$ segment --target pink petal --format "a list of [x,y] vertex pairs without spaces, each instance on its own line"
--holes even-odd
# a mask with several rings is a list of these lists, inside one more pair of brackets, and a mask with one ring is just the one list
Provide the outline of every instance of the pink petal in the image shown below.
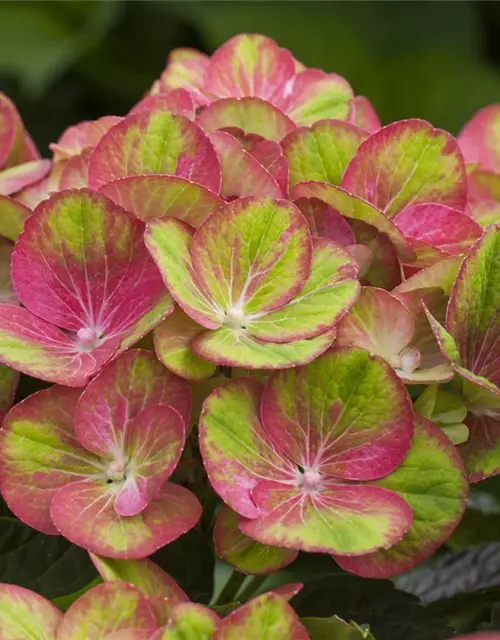
[[145,558],[190,530],[197,522],[201,515],[201,506],[195,496],[184,487],[171,483],[164,485],[151,503],[139,515],[122,517],[117,514],[113,507],[114,494],[109,490],[109,485],[90,482],[75,482],[62,487],[53,498],[51,505],[51,517],[59,532],[72,542],[94,553],[112,558]]
[[[178,418],[179,414],[185,427],[190,424],[191,395],[188,383],[175,376],[164,368],[150,351],[135,349],[127,352],[108,366],[87,386],[78,405],[75,417],[75,433],[84,447],[103,457],[114,459],[118,455],[126,455],[125,444],[133,449],[138,447],[139,434],[150,426],[158,437],[161,427],[156,420],[161,414],[156,408],[143,415],[146,407],[156,404],[165,408],[165,417],[172,420],[172,427],[179,436],[183,432]],[[151,444],[149,436],[141,442],[145,449],[141,454],[140,460]]]

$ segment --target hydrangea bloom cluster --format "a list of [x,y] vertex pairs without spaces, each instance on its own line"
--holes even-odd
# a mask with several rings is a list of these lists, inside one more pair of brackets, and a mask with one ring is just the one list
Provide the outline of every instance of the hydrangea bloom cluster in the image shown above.
[[[484,108],[467,124],[457,138],[417,118],[382,125],[369,101],[337,75],[306,67],[265,36],[243,34],[229,40],[210,57],[188,48],[173,51],[163,74],[128,114],[75,124],[51,146],[52,158],[42,161],[12,102],[0,94],[0,459],[0,491],[10,510],[24,523],[47,535],[60,535],[89,552],[104,582],[79,598],[63,616],[49,601],[18,586],[0,586],[0,638],[51,639],[109,638],[155,640],[191,637],[220,640],[256,637],[265,620],[272,640],[320,638],[313,622],[299,619],[287,601],[302,587],[291,584],[251,600],[225,617],[191,601],[167,574],[146,558],[198,525],[203,514],[211,523],[216,554],[242,574],[267,575],[295,562],[298,552],[328,554],[345,570],[363,577],[384,578],[409,570],[427,559],[448,539],[463,516],[469,485],[500,473],[500,105]],[[330,619],[330,636],[343,630],[353,638],[370,638],[356,624]],[[20,376],[42,381],[32,394],[14,404]],[[192,469],[204,476],[201,483],[192,480]]]

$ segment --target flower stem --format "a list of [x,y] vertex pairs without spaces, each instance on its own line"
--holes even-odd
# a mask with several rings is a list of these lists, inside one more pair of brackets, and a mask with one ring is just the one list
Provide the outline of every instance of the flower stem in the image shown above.
[[231,575],[217,600],[218,605],[226,604],[234,601],[243,583],[247,577],[246,575],[234,571]]
[[244,603],[245,602],[252,598],[264,583],[268,577],[267,575],[261,575],[253,577],[253,578],[241,593],[239,600]]

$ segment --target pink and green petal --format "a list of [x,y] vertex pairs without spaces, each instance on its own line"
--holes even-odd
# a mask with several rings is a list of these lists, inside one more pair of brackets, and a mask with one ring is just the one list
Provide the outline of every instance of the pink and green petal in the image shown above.
[[278,595],[283,598],[287,601],[289,601],[303,589],[304,585],[303,583],[289,583],[273,588],[270,592]]
[[83,350],[76,340],[55,326],[20,307],[6,304],[0,304],[0,361],[19,371],[40,379],[59,384],[76,387],[84,386],[115,353],[119,342],[117,338],[109,339],[91,351]]
[[190,381],[200,381],[211,377],[215,373],[216,365],[200,358],[193,353],[191,346],[193,340],[205,330],[179,308],[154,329],[154,343],[157,356],[164,366],[177,375]]
[[349,162],[355,154],[359,146],[368,134],[354,125],[338,120],[324,120],[318,122],[309,128],[303,127],[297,128],[282,141],[282,145],[289,163],[291,188],[299,182],[309,181],[320,181],[336,185],[340,184],[343,174]]
[[308,222],[312,236],[324,237],[342,246],[346,247],[356,243],[356,238],[350,226],[344,217],[339,213],[330,205],[323,201],[314,197],[309,198],[299,198],[295,203],[301,211]]
[[215,329],[221,326],[224,315],[223,311],[211,297],[210,293],[203,289],[202,285],[194,271],[190,252],[194,231],[188,224],[173,218],[151,220],[147,225],[145,237],[145,243],[158,267],[166,285],[172,296],[182,309],[194,320],[204,327],[210,329]]
[[[127,352],[104,369],[87,387],[81,397],[75,416],[75,431],[79,440],[86,449],[106,458],[114,459],[115,454],[125,453],[124,444],[129,444],[132,449],[140,444],[134,439],[147,443],[137,432],[143,429],[146,436],[148,421],[141,425],[144,410],[151,406],[161,406],[174,409],[186,427],[190,423],[191,399],[189,384],[166,370],[150,351],[135,349]],[[171,418],[176,432],[182,434],[176,415],[169,416],[169,409],[165,409],[165,415]],[[139,421],[133,426],[135,420]],[[133,435],[129,434],[131,428]]]
[[500,200],[500,174],[489,172],[478,168],[467,174],[468,192],[468,196],[471,202],[475,202],[479,200],[491,200],[496,201]]
[[331,350],[307,366],[276,373],[267,384],[263,395],[261,413],[266,432],[275,446],[298,465],[347,480],[372,480],[382,477],[395,469],[401,462],[409,449],[413,432],[413,413],[411,403],[404,386],[390,366],[383,360],[360,349],[350,348],[338,348]]
[[0,196],[0,235],[14,242],[17,240],[23,229],[25,221],[31,214],[31,211],[25,206],[16,200],[5,196]]
[[497,386],[500,384],[500,350],[500,323],[497,319],[497,313],[500,306],[500,226],[491,226],[486,229],[482,237],[471,249],[462,263],[449,302],[446,319],[446,328],[455,340],[459,349],[462,365],[476,375],[484,377]]
[[394,220],[402,232],[407,236],[424,242],[450,255],[458,255],[464,253],[480,236],[482,231],[480,225],[467,215],[448,206],[434,203],[424,204],[409,205],[396,216]]
[[187,89],[179,88],[163,93],[159,93],[146,96],[141,100],[130,110],[129,115],[134,115],[141,112],[148,111],[153,111],[160,110],[169,111],[174,114],[182,115],[192,120],[195,120],[196,111],[194,101]]
[[252,336],[267,342],[280,343],[315,337],[330,329],[348,312],[359,296],[360,286],[357,278],[358,266],[340,246],[324,238],[315,238],[313,242],[313,253],[310,275],[299,294],[281,308],[266,314],[258,314],[257,318],[249,321],[247,327]]
[[17,243],[12,260],[12,278],[20,300],[31,312],[47,321],[74,332],[82,332],[74,341],[88,351],[102,343],[102,339],[119,335],[149,311],[163,295],[164,289],[162,280],[143,242],[143,224],[132,215],[116,205],[104,195],[88,190],[70,190],[58,193],[39,205],[32,216],[26,222],[24,230]]
[[396,493],[408,503],[413,513],[413,522],[403,540],[390,549],[378,551],[374,554],[348,558],[334,556],[339,565],[348,571],[368,578],[383,578],[407,571],[429,558],[450,536],[464,513],[468,487],[462,464],[455,448],[442,431],[426,419],[418,417],[415,424],[415,436],[410,451],[400,467],[391,474],[378,481],[378,485]]
[[355,484],[337,484],[333,481],[327,481],[322,489],[309,493],[292,486],[277,482],[262,481],[252,490],[252,497],[261,514],[256,519],[240,519],[239,527],[242,532],[263,544],[278,546],[309,552],[330,553],[349,556],[372,552],[382,548],[389,548],[402,539],[412,523],[412,511],[408,504],[394,492],[373,485]]
[[22,587],[10,584],[0,584],[0,639],[5,640],[56,640],[56,634],[62,618],[62,613],[52,603],[36,593]]
[[223,505],[217,516],[213,531],[215,549],[219,557],[234,567],[240,572],[253,575],[260,575],[274,572],[290,564],[296,559],[298,552],[291,549],[262,545],[240,532],[238,528],[239,515],[228,507]]
[[156,305],[152,307],[150,311],[144,315],[134,324],[126,330],[122,336],[117,350],[114,357],[116,357],[137,343],[143,338],[152,332],[152,330],[174,311],[175,307],[175,303],[166,288]]
[[461,258],[457,256],[451,256],[436,264],[423,269],[393,289],[393,294],[398,295],[407,292],[416,292],[427,289],[436,288],[440,289],[448,298],[454,285],[461,262]]
[[163,175],[144,175],[118,179],[103,186],[99,191],[115,202],[116,204],[133,213],[139,218],[146,222],[154,218],[173,217],[184,221],[195,229],[216,209],[223,203],[222,198],[202,185],[190,181],[180,177]]
[[14,194],[22,189],[43,179],[49,172],[51,168],[51,160],[34,160],[10,168],[0,172],[0,194],[7,196]]
[[172,474],[179,461],[185,442],[187,426],[179,413],[169,405],[154,405],[150,404],[143,409],[134,420],[131,420],[126,431],[123,435],[123,442],[122,446],[125,459],[130,461],[128,473],[116,496],[114,504],[115,511],[122,516],[134,516],[143,511]]
[[62,167],[59,179],[58,190],[86,188],[88,187],[88,169],[89,153],[86,152],[62,161],[63,166]]
[[218,155],[221,165],[222,179],[221,194],[226,201],[245,196],[280,198],[283,194],[278,184],[271,174],[258,161],[255,157],[243,149],[237,139],[228,133],[221,131],[217,131],[208,135]]
[[237,513],[246,517],[253,518],[259,516],[259,511],[251,497],[251,491],[261,480],[286,478],[291,472],[291,465],[280,457],[273,447],[268,443],[260,419],[260,404],[262,389],[261,383],[249,378],[240,378],[231,381],[213,391],[204,402],[200,420],[200,447],[205,467],[212,486],[222,499]]
[[500,173],[500,104],[494,104],[486,107],[478,111],[464,127],[458,137],[458,142],[463,155],[466,162],[479,164],[484,170]]
[[73,418],[80,391],[55,386],[33,394],[10,410],[4,420],[0,434],[0,487],[3,497],[11,509],[23,522],[45,533],[52,534],[57,533],[50,516],[50,504],[56,492],[70,482],[102,474],[103,468],[97,459],[81,447],[74,433]]
[[313,338],[278,344],[258,340],[245,331],[238,333],[228,327],[222,327],[212,332],[208,331],[203,333],[193,341],[193,352],[200,357],[223,366],[240,367],[251,369],[284,369],[308,363],[324,353],[332,344],[335,338],[335,328]]
[[374,227],[380,232],[386,234],[394,245],[401,259],[413,259],[413,254],[404,235],[390,219],[381,211],[365,200],[351,194],[339,187],[320,182],[304,182],[296,185],[293,190],[293,199],[304,198],[318,198],[331,206],[339,213],[350,221],[361,221]]
[[6,95],[0,92],[0,169],[6,166],[9,160],[16,143],[19,133],[18,129],[19,123],[19,115],[13,103]]
[[213,636],[213,640],[256,640],[310,640],[307,632],[292,608],[283,598],[274,593],[267,593],[252,600],[245,605],[237,609],[225,618]]
[[324,119],[345,120],[349,117],[353,95],[352,89],[346,80],[340,76],[333,73],[329,74],[317,69],[306,69],[298,74],[295,78],[290,95],[279,101],[278,106],[285,111],[297,125],[309,125]]
[[22,120],[13,102],[4,94],[0,92],[0,167],[5,169],[11,167],[34,160],[38,160],[40,156],[32,140],[25,130]]
[[249,197],[239,199],[220,208],[196,231],[190,248],[194,268],[202,284],[219,307],[228,313],[225,320],[229,327],[237,321],[236,315],[244,315],[276,309],[286,303],[301,290],[310,273],[312,244],[307,222],[297,207],[288,201]]
[[256,134],[267,140],[279,142],[295,128],[294,122],[284,113],[270,103],[256,97],[244,97],[239,99],[231,98],[214,101],[203,109],[198,117],[197,122],[205,131],[210,132],[235,128],[240,130],[245,134]]
[[115,116],[105,116],[94,121],[83,121],[66,129],[62,134],[57,142],[49,145],[51,150],[54,154],[55,161],[80,155],[83,152],[94,147],[100,141],[104,134],[117,124],[122,121],[123,118]]
[[246,150],[271,174],[278,184],[285,197],[288,193],[289,187],[289,177],[288,162],[281,146],[276,142],[268,140],[257,140],[250,142]]
[[112,506],[117,494],[113,484],[82,481],[68,484],[57,491],[51,503],[51,517],[59,533],[75,544],[93,553],[116,559],[139,559],[147,557],[162,547],[178,538],[195,526],[201,515],[201,506],[195,496],[184,487],[171,483],[165,484],[155,497],[139,515],[120,517]]
[[470,214],[473,219],[484,228],[489,224],[500,224],[500,202],[496,202],[491,200],[482,200],[470,203]]
[[270,38],[256,34],[241,34],[230,39],[224,44],[212,55],[208,68],[205,85],[209,90],[221,97],[236,97],[255,96],[274,102],[284,91],[287,85],[295,76],[295,62],[289,51],[281,48]]
[[171,576],[160,567],[149,559],[137,560],[116,560],[90,554],[91,560],[102,578],[105,582],[116,581],[123,581],[135,585],[147,596],[151,597],[160,596],[167,598],[172,605],[189,600],[188,597]]
[[128,630],[133,629],[154,633],[156,626],[155,618],[144,594],[136,587],[125,582],[116,581],[102,584],[91,589],[77,599],[69,608],[64,616],[57,633],[57,640],[101,640],[119,632],[123,632],[123,638]]
[[395,122],[380,129],[369,136],[361,145],[347,168],[342,181],[342,186],[348,191],[367,200],[392,218],[406,206],[426,202],[440,203],[461,210],[465,207],[467,189],[464,162],[456,140],[444,130],[434,128],[428,123],[422,120],[413,119]]
[[[386,233],[378,231],[376,227],[358,220],[350,220],[350,226],[355,235],[357,246],[364,247],[365,259],[367,263],[367,269],[363,270],[362,263],[360,263],[361,273],[364,279],[364,284],[369,284],[373,286],[390,290],[399,285],[402,279],[402,271],[397,249]],[[351,246],[346,249],[351,253],[355,246]],[[366,252],[368,249],[371,254],[371,258]],[[407,251],[412,249],[408,246]]]
[[469,412],[465,422],[469,430],[469,439],[458,448],[462,457],[467,473],[469,482],[475,483],[500,473],[500,448],[498,444],[500,436],[500,389],[487,381],[470,375],[466,379],[464,375],[471,373],[459,368],[461,380],[461,393]]
[[211,640],[215,631],[219,623],[219,618],[211,609],[195,603],[182,603],[174,607],[169,616],[168,624],[153,635],[150,640]]
[[400,362],[396,362],[401,352],[408,346],[412,339],[414,331],[414,323],[412,314],[402,302],[385,290],[371,287],[364,287],[358,300],[349,312],[342,320],[337,328],[337,345],[342,346],[351,345],[365,350],[386,360],[395,368],[401,368]]
[[150,174],[166,174],[179,176],[200,184],[217,193],[220,187],[220,172],[219,161],[211,143],[200,127],[184,116],[176,115],[168,111],[147,111],[132,116],[128,116],[104,135],[91,154],[89,166],[89,184],[92,188],[97,189],[116,179],[135,175]]
[[351,107],[350,122],[370,133],[371,133],[381,128],[381,122],[372,104],[369,99],[363,96],[356,96],[351,103]]
[[200,91],[204,85],[204,81],[209,65],[209,57],[206,55],[194,49],[188,48],[177,48],[170,52],[167,62],[167,66],[161,76],[158,89],[160,93],[167,92],[172,89],[184,88],[194,95],[198,102],[202,97],[205,101],[204,94]]

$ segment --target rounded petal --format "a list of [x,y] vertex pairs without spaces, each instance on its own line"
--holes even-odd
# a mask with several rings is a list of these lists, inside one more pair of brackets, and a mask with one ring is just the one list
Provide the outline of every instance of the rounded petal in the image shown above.
[[291,549],[263,545],[249,538],[238,530],[239,515],[227,506],[223,506],[217,516],[213,531],[215,549],[220,558],[233,566],[240,572],[253,575],[260,575],[274,572],[290,564],[296,559],[298,552]]
[[144,244],[142,223],[131,214],[116,205],[104,195],[85,189],[59,192],[40,204],[28,220],[15,248],[12,260],[12,278],[20,300],[31,312],[47,321],[70,331],[89,330],[95,333],[94,347],[106,338],[118,335],[137,321],[153,307],[164,294],[163,282]]
[[279,142],[295,128],[293,121],[284,113],[270,103],[255,97],[244,97],[242,98],[230,98],[214,101],[203,109],[198,118],[198,122],[205,131],[212,132],[223,129],[237,128],[245,134],[256,134],[267,140]]
[[163,175],[142,175],[118,179],[104,185],[99,191],[103,193],[118,205],[131,212],[146,222],[151,219],[156,218],[173,217],[184,221],[195,229],[224,201],[218,195],[201,185],[180,177]]
[[58,490],[51,503],[51,517],[59,533],[72,542],[96,554],[118,559],[123,558],[139,559],[149,556],[160,548],[176,539],[194,527],[201,515],[201,506],[195,496],[182,486],[170,483],[165,484],[145,509],[138,515],[120,517],[113,507],[115,493],[109,489],[109,485],[83,481],[71,483]]
[[135,629],[152,633],[156,630],[156,623],[154,615],[144,595],[138,588],[124,582],[110,582],[96,586],[79,597],[68,609],[58,630],[57,640],[99,640],[117,632],[124,632],[120,637],[126,638],[127,630]]
[[413,315],[400,300],[385,290],[371,287],[363,287],[358,301],[341,321],[337,329],[337,345],[342,346],[351,345],[365,350],[386,360],[391,361],[392,356],[397,356],[412,340],[414,332],[414,324]]
[[7,584],[0,584],[0,639],[5,640],[55,640],[58,627],[62,618],[62,613],[52,603],[36,593],[18,586]]
[[239,309],[246,315],[275,309],[286,303],[300,291],[309,275],[311,266],[312,244],[307,222],[298,209],[289,201],[247,197],[239,199],[220,208],[196,231],[190,248],[194,269],[203,287],[224,311]]
[[[153,427],[148,419],[141,426],[141,416],[144,409],[151,406],[165,406],[165,417],[170,416],[177,426],[175,430],[181,438],[182,431],[175,413],[182,418],[185,429],[190,422],[191,394],[188,384],[165,369],[150,351],[135,349],[127,352],[104,369],[87,387],[82,395],[75,414],[75,431],[78,438],[85,448],[106,458],[112,458],[126,446],[135,449],[139,444],[133,440],[141,439],[137,432]],[[133,429],[133,435],[128,433],[128,429]],[[161,410],[157,411],[161,418]]]
[[283,94],[286,86],[295,75],[295,62],[290,52],[284,49],[279,48],[275,42],[266,36],[255,34],[241,34],[232,38],[222,45],[211,57],[204,86],[220,97],[233,97],[256,96],[271,102]]
[[262,543],[310,552],[323,552],[351,556],[389,548],[402,539],[412,523],[412,511],[407,502],[395,493],[379,487],[365,484],[349,485],[332,483],[317,491],[310,494],[278,482],[262,481],[252,492],[252,497],[263,515],[251,520],[241,520],[239,525],[242,532]]
[[204,380],[211,377],[215,373],[216,365],[196,356],[191,349],[192,341],[205,330],[179,308],[154,329],[154,339],[155,351],[158,358],[166,368],[182,378],[192,381]]
[[57,491],[62,487],[81,478],[99,473],[100,461],[82,448],[74,433],[73,418],[80,391],[55,386],[35,393],[13,407],[4,419],[0,435],[0,487],[2,495],[9,507],[18,518],[30,526],[48,534],[58,533],[50,517],[50,504]]
[[223,621],[213,636],[213,640],[232,640],[236,638],[263,638],[275,640],[309,640],[309,635],[291,606],[281,597],[275,593],[266,593],[252,600],[225,617]]
[[245,196],[268,197],[281,198],[283,194],[279,185],[273,177],[254,156],[245,150],[235,137],[223,131],[217,131],[210,134],[209,136],[218,154],[221,163],[222,177],[221,195],[227,200]]
[[259,512],[251,497],[251,491],[261,480],[285,478],[293,473],[289,463],[283,460],[268,441],[259,418],[262,387],[256,380],[240,378],[231,381],[213,391],[204,402],[199,425],[200,447],[205,467],[212,487],[237,513],[250,518],[258,516]]
[[500,173],[500,104],[494,104],[486,107],[476,112],[469,122],[464,126],[458,137],[458,141],[465,160],[469,163],[478,163],[484,170]]
[[387,475],[402,462],[410,446],[413,433],[413,413],[411,403],[404,386],[390,366],[384,361],[360,349],[348,348],[337,348],[331,350],[307,366],[276,373],[271,378],[265,388],[262,400],[261,414],[267,436],[280,451],[302,468],[314,469],[322,475],[351,480],[373,480]]
[[462,464],[455,448],[441,430],[423,417],[416,420],[415,436],[409,453],[399,468],[390,475],[378,481],[379,485],[397,493],[410,505],[413,513],[413,522],[403,540],[390,549],[366,556],[334,558],[342,568],[362,576],[372,578],[382,578],[391,576],[411,569],[433,555],[440,545],[449,538],[463,515],[468,488]]
[[435,129],[428,123],[422,120],[413,119],[395,122],[383,127],[369,136],[360,146],[356,155],[348,165],[342,181],[342,186],[348,191],[367,200],[391,217],[408,205],[426,202],[440,203],[461,210],[465,207],[467,189],[464,162],[456,140],[448,133],[440,129]]
[[322,120],[309,127],[301,127],[296,129],[281,142],[289,163],[290,173],[290,183],[292,187],[298,183],[306,181],[320,181],[336,185],[340,184],[345,169],[361,143],[368,136],[366,132],[351,124],[338,120]]
[[125,177],[144,174],[166,174],[179,176],[200,184],[217,193],[220,187],[220,169],[218,159],[211,143],[200,127],[184,116],[175,115],[168,111],[145,111],[132,116],[128,116],[104,135],[91,154],[89,165],[89,184],[91,188],[97,189],[114,180]]

